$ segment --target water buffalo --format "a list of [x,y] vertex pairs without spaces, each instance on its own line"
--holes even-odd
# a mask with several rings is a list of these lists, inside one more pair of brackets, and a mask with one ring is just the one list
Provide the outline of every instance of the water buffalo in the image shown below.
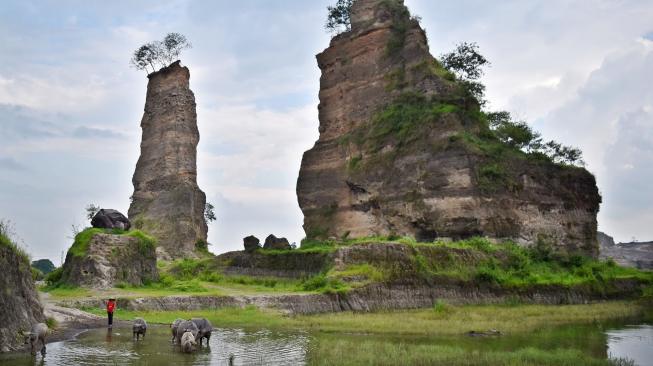
[[181,339],[185,332],[191,332],[193,337],[193,341],[195,340],[198,334],[199,330],[197,326],[192,321],[188,320],[184,320],[177,325],[175,336],[175,343],[181,344]]
[[183,322],[184,322],[184,319],[177,318],[170,326],[171,328],[172,338],[171,342],[175,343],[176,339],[176,334],[178,326]]
[[181,348],[182,352],[189,353],[193,351],[193,346],[196,345],[195,338],[192,331],[187,331],[185,332],[184,332],[181,338]]
[[40,350],[43,357],[46,353],[46,339],[48,328],[45,323],[37,323],[32,326],[30,332],[24,332],[25,338],[25,344],[29,344],[30,348],[31,354],[34,355]]
[[199,345],[202,346],[202,341],[205,337],[207,346],[208,346],[211,335],[213,328],[211,323],[207,319],[203,318],[192,318],[191,320],[197,327],[199,331],[195,340],[199,340]]
[[144,339],[147,329],[147,324],[145,320],[141,318],[136,318],[133,323],[133,337],[137,340],[139,340],[141,335],[142,335]]

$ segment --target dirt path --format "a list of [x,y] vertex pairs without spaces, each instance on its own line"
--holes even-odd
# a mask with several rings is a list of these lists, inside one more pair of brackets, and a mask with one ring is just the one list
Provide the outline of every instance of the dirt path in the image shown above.
[[[57,326],[48,336],[48,343],[56,342],[73,338],[78,334],[85,330],[97,328],[102,328],[107,326],[107,319],[78,309],[57,306],[50,298],[49,294],[40,292],[41,303],[44,307],[44,315],[48,318],[52,318],[56,320]],[[114,320],[114,326],[128,326],[130,322]]]

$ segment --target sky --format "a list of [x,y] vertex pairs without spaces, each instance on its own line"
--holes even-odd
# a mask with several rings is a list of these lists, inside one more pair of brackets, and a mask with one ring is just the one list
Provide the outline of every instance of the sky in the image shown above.
[[[302,155],[318,138],[317,110],[320,73],[314,56],[328,46],[331,35],[324,30],[327,6],[336,0],[148,1],[19,1],[5,1],[0,9],[0,219],[11,220],[19,242],[35,259],[49,258],[59,265],[62,253],[72,244],[73,228],[88,226],[83,207],[92,203],[126,212],[133,189],[131,179],[139,153],[140,127],[147,83],[146,73],[129,67],[131,52],[145,42],[160,39],[170,31],[185,34],[194,46],[180,57],[191,73],[190,87],[195,93],[201,139],[198,148],[198,184],[216,208],[217,220],[209,225],[210,250],[216,253],[242,249],[242,238],[252,234],[262,239],[271,233],[298,243],[305,235],[294,189]],[[491,64],[484,77],[490,110],[507,110],[527,122],[547,138],[582,148],[587,169],[596,175],[603,202],[598,218],[599,229],[622,241],[653,239],[653,93],[653,2],[646,0],[405,0],[413,14],[420,15],[434,56],[450,51],[461,41],[476,42]]]

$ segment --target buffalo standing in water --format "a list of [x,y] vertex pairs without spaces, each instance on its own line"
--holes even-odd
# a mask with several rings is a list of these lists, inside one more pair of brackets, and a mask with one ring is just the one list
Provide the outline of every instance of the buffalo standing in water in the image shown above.
[[196,344],[195,339],[192,332],[191,331],[187,331],[185,332],[184,332],[181,338],[180,342],[182,352],[189,353],[193,352],[193,346],[197,345]]
[[170,325],[171,329],[172,337],[171,342],[176,343],[176,336],[177,330],[180,324],[186,320],[178,318]]
[[133,323],[133,337],[137,340],[139,340],[141,335],[142,335],[144,340],[144,338],[147,330],[147,324],[145,320],[141,318],[136,318]]
[[175,344],[181,344],[181,339],[183,335],[187,332],[191,333],[193,337],[193,342],[197,337],[199,330],[197,326],[192,321],[188,320],[184,320],[178,324],[175,334]]
[[211,323],[207,319],[203,318],[194,318],[190,320],[198,327],[198,332],[196,336],[196,341],[199,340],[199,345],[202,346],[202,341],[205,337],[207,346],[209,345],[209,341],[212,333],[213,328]]
[[25,344],[30,344],[30,350],[32,355],[34,355],[40,350],[42,356],[45,356],[46,352],[46,339],[48,328],[45,323],[38,323],[33,325],[30,332],[24,332],[25,338]]

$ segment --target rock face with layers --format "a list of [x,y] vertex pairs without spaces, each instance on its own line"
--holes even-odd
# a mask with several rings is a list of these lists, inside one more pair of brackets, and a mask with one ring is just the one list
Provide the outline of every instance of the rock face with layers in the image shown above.
[[178,61],[163,69],[149,75],[145,111],[141,122],[142,132],[141,152],[133,178],[134,192],[128,214],[130,220],[134,226],[156,237],[159,245],[157,252],[160,257],[165,259],[195,256],[196,245],[197,241],[207,242],[207,226],[204,216],[206,197],[197,184],[196,156],[199,139],[194,95],[189,86],[190,74],[188,68],[180,66]]
[[615,244],[614,239],[610,236],[602,232],[598,232],[599,243],[600,247],[600,253],[599,257],[602,259],[612,259],[618,264],[622,266],[632,267],[640,269],[653,269],[653,242],[639,242],[621,243]]
[[322,72],[319,96],[319,138],[314,147],[304,154],[297,185],[298,201],[304,215],[304,228],[308,238],[357,237],[376,235],[406,235],[426,242],[439,238],[459,239],[477,235],[500,239],[511,239],[525,245],[543,243],[564,251],[597,256],[596,217],[601,199],[593,176],[584,169],[554,164],[546,159],[524,153],[499,142],[488,129],[487,116],[481,112],[478,103],[458,80],[430,55],[425,33],[400,0],[355,0],[351,14],[351,30],[333,38],[329,47],[317,56],[318,65]]
[[76,254],[72,251],[68,252],[63,268],[62,282],[70,285],[101,289],[114,287],[118,284],[128,284],[134,286],[140,286],[158,280],[159,276],[156,264],[156,253],[154,245],[146,242],[139,238],[126,235],[121,235],[97,233],[91,237],[85,252]]
[[23,339],[22,332],[30,330],[32,325],[44,321],[43,309],[36,291],[30,268],[30,264],[26,257],[20,255],[5,237],[0,237],[0,267],[2,271],[0,278],[0,352],[6,352],[23,348]]

